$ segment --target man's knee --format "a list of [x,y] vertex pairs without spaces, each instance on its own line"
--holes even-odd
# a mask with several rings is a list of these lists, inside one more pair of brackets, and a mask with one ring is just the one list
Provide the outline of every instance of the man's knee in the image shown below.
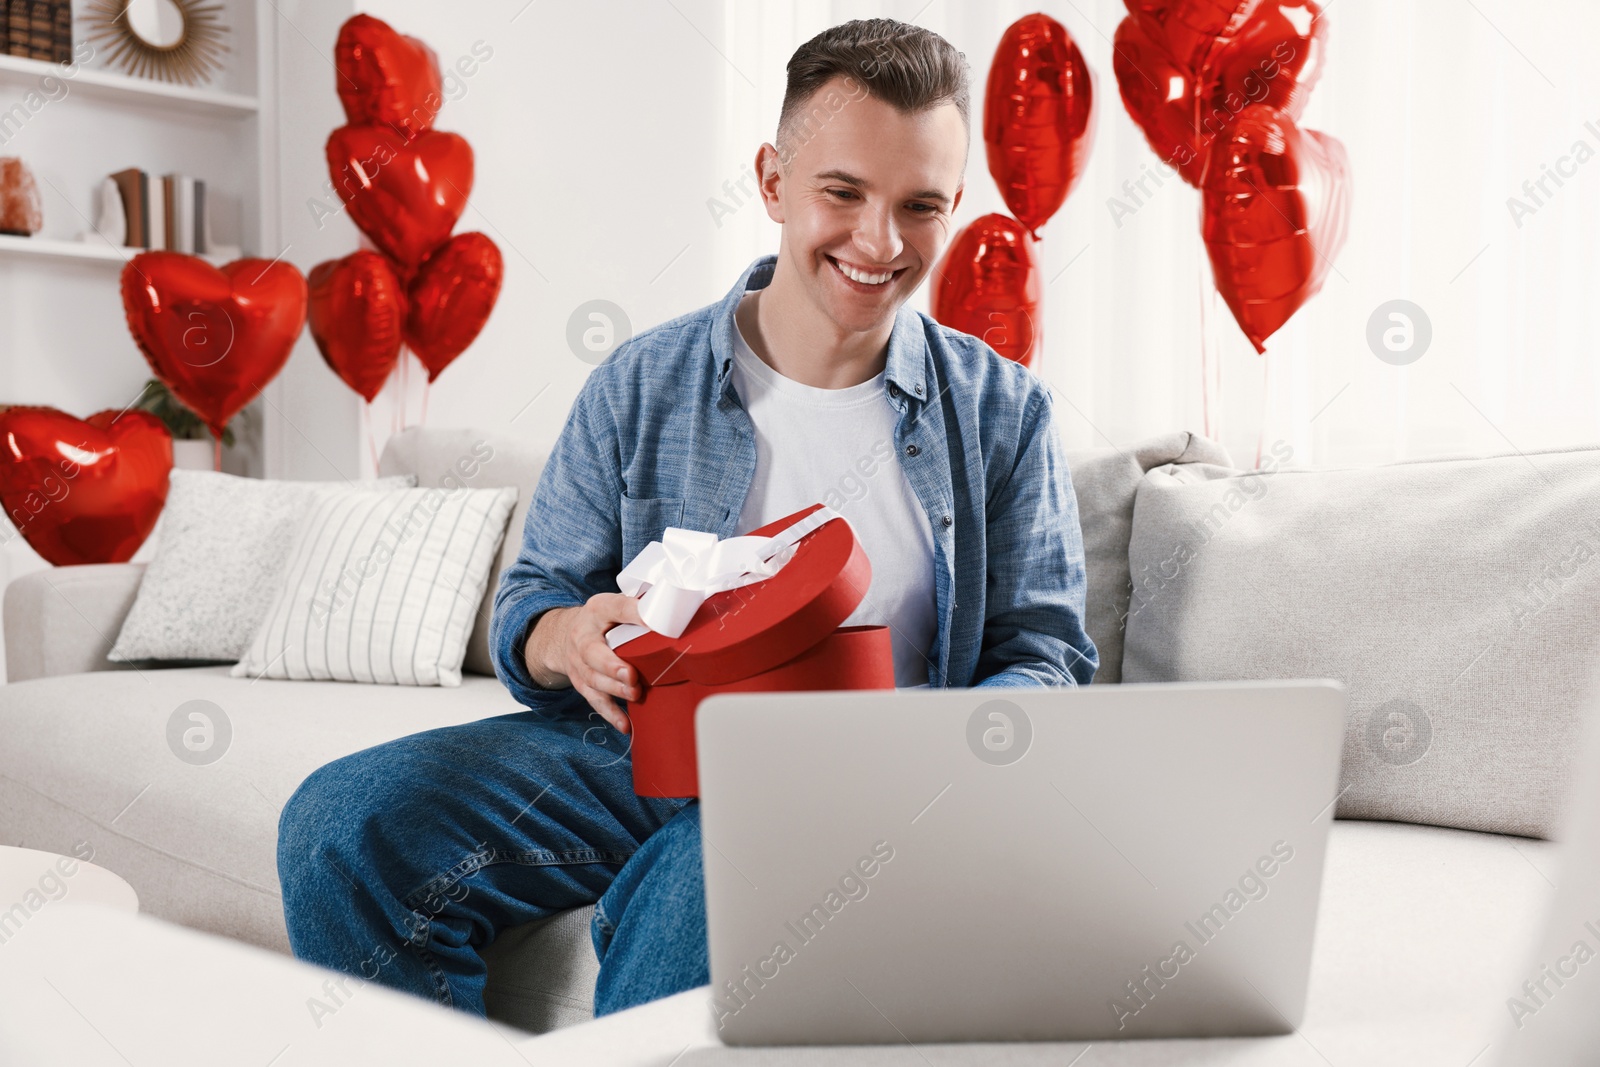
[[355,809],[367,802],[367,791],[360,787],[361,776],[352,764],[363,753],[356,753],[320,767],[305,779],[287,801],[280,815],[278,826],[277,856],[280,879],[287,887],[293,876],[303,876],[312,870],[315,861],[343,850],[351,843],[347,828],[360,821],[361,813]]
[[647,840],[645,847],[655,853],[652,864],[666,864],[678,868],[699,868],[702,861],[702,846],[699,803],[690,803]]
[[393,838],[402,830],[423,834],[426,813],[437,810],[426,776],[420,773],[413,752],[400,740],[344,756],[317,769],[304,780],[285,805],[279,818],[278,857],[280,879],[287,882],[292,874],[319,875],[330,864],[338,865],[346,883],[357,879],[362,854],[374,844]]
[[[279,819],[278,853],[280,881],[318,877],[338,865],[346,882],[361,880],[360,866],[374,850],[393,860],[410,856],[421,843],[438,846],[443,839],[468,836],[477,822],[513,816],[522,834],[537,830],[539,812],[528,810],[520,793],[497,797],[495,777],[470,774],[473,761],[517,741],[529,745],[519,768],[533,794],[568,774],[568,750],[582,745],[578,726],[523,723],[510,716],[407,736],[336,759],[308,775],[286,804]],[[529,727],[541,727],[538,737],[528,736]]]
[[[610,922],[619,923],[624,913],[640,898],[646,899],[648,912],[660,908],[676,909],[686,906],[703,909],[702,847],[698,803],[686,807],[648,838],[608,890],[600,903]],[[609,940],[597,938],[597,948]]]

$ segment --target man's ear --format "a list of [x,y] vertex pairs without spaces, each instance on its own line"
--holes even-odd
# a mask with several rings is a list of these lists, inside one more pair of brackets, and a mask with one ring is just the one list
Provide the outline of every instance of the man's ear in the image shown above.
[[781,170],[778,150],[770,143],[763,143],[758,150],[755,162],[755,171],[758,176],[758,187],[766,212],[771,220],[781,225],[784,221],[780,194],[783,177]]

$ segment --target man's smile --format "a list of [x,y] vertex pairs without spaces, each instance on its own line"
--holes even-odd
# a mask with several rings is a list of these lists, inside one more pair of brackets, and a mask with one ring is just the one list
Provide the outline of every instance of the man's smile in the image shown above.
[[835,269],[835,273],[839,275],[849,286],[858,291],[871,292],[879,291],[895,278],[904,272],[907,268],[887,271],[880,269],[876,270],[857,264],[846,262],[825,253],[825,257]]

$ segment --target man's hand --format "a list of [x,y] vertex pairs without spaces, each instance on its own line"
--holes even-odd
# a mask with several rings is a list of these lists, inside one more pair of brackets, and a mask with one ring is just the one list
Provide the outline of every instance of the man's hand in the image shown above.
[[530,633],[525,648],[525,658],[530,675],[541,688],[553,689],[571,686],[609,723],[625,735],[631,731],[630,721],[613,698],[637,702],[642,696],[636,672],[607,645],[604,635],[612,626],[621,623],[642,624],[637,599],[618,593],[597,593],[580,607],[551,609],[543,614]]

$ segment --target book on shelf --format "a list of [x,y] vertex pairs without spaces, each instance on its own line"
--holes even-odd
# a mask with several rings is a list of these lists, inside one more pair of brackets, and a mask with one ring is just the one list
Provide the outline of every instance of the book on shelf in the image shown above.
[[111,175],[121,193],[126,221],[126,237],[124,243],[127,247],[148,247],[146,236],[148,231],[147,188],[148,175],[138,168],[129,168]]
[[69,63],[73,61],[72,7],[71,0],[62,0],[53,5],[52,48],[51,59],[58,63]]
[[166,203],[166,181],[146,174],[146,216],[148,224],[146,229],[147,247],[153,250],[173,249],[170,243],[170,233],[167,226]]
[[70,62],[72,58],[72,9],[70,0],[0,0],[0,51],[13,56],[57,62]]
[[205,182],[179,173],[156,178],[137,168],[130,168],[111,175],[121,194],[127,222],[126,246],[159,249],[202,255],[209,252]]
[[28,34],[29,8],[33,0],[0,0],[7,6],[7,35],[5,43],[6,54],[23,57],[30,57]]

